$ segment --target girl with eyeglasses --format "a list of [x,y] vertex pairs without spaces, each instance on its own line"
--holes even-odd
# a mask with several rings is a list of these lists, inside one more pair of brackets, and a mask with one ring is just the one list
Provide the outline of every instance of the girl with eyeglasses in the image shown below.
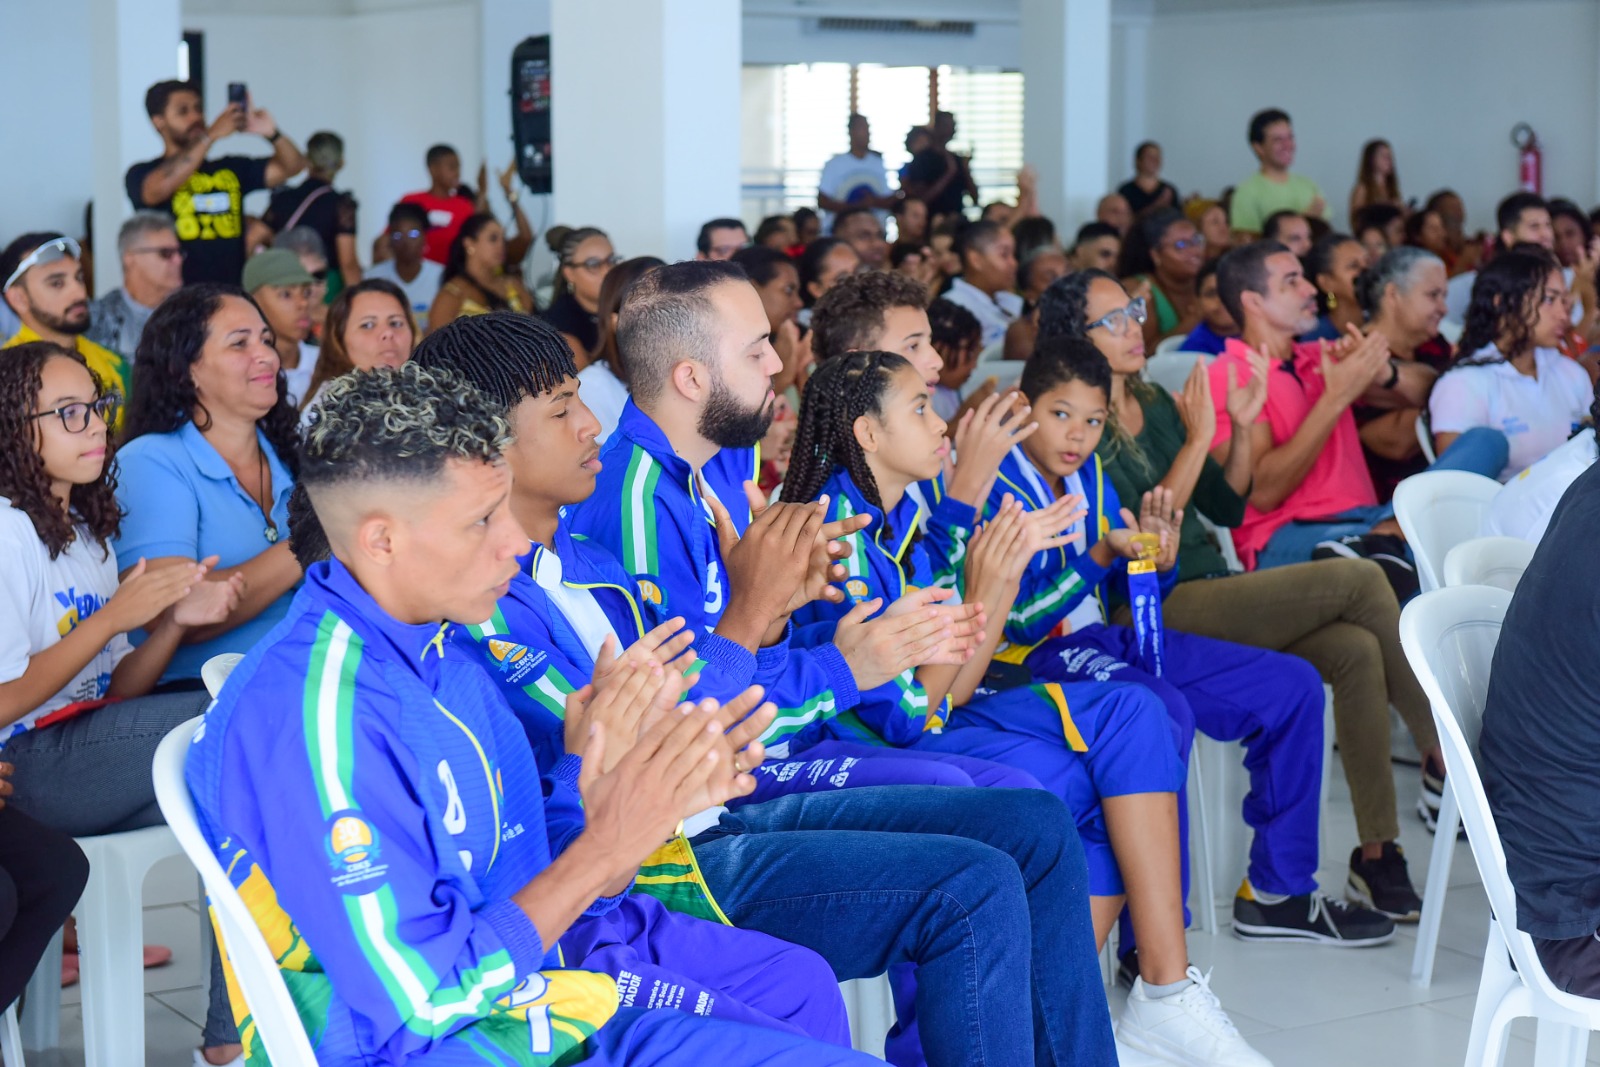
[[[215,556],[155,566],[144,558],[119,560],[113,546],[123,515],[114,494],[118,478],[109,426],[119,404],[76,353],[45,341],[9,349],[0,363],[0,689],[0,756],[14,766],[12,803],[55,831],[76,837],[116,832],[162,824],[150,774],[156,747],[168,731],[204,710],[205,692],[151,694],[176,651],[197,628],[219,624],[239,603],[244,579],[207,580],[218,561]],[[223,1051],[237,1042],[224,984],[215,982],[206,1039],[207,1048]],[[164,949],[151,948],[146,961],[171,957]],[[138,629],[145,635],[136,648],[127,636]]]
[[541,314],[542,318],[561,333],[571,348],[580,370],[591,361],[599,345],[598,311],[602,284],[612,267],[621,261],[608,237],[602,230],[592,227],[580,227],[567,232],[558,250],[559,266],[555,274],[552,303]]
[[1135,292],[1147,292],[1154,315],[1140,319],[1146,347],[1151,352],[1164,337],[1188,333],[1199,324],[1201,314],[1197,286],[1198,273],[1206,258],[1206,239],[1183,213],[1175,209],[1162,209],[1143,219],[1130,229],[1122,248],[1118,272]]

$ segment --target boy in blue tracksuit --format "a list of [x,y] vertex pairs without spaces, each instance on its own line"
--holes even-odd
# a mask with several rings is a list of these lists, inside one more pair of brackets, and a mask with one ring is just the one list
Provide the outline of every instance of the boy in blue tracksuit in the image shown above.
[[[1060,681],[1114,678],[1137,681],[1159,694],[1181,731],[1185,756],[1195,728],[1218,740],[1244,742],[1251,785],[1242,813],[1254,832],[1248,872],[1234,903],[1234,932],[1246,938],[1368,945],[1392,938],[1394,924],[1383,915],[1323,898],[1317,891],[1319,790],[1324,700],[1319,676],[1309,664],[1292,656],[1171,631],[1160,632],[1155,603],[1176,583],[1177,515],[1165,490],[1148,494],[1137,517],[1122,506],[1095,453],[1108,411],[1110,367],[1092,343],[1081,338],[1051,338],[1030,359],[1021,384],[1042,427],[1004,460],[987,508],[991,513],[1007,494],[1037,510],[1069,492],[1086,500],[1083,543],[1035,555],[1022,578],[1019,595],[1006,620],[1003,660],[1022,663],[1034,677]],[[1135,628],[1106,625],[1103,604],[1111,581],[1135,604],[1149,604],[1144,642]],[[1162,537],[1157,573],[1131,578],[1129,562],[1142,554],[1133,534],[1143,531]]]
[[[414,366],[348,377],[332,387],[304,450],[302,476],[337,559],[313,566],[287,617],[235,670],[196,741],[187,772],[204,830],[269,939],[323,1064],[614,1063],[858,1063],[863,1057],[798,1035],[813,1027],[836,1041],[845,1037],[832,975],[813,955],[757,935],[674,916],[627,892],[633,867],[670,831],[675,797],[717,799],[754,785],[736,774],[739,747],[761,727],[759,714],[726,736],[700,710],[671,713],[610,772],[584,769],[578,756],[565,757],[542,783],[523,733],[480,667],[445,655],[449,619],[485,614],[512,571],[521,535],[504,502],[510,478],[498,456],[508,427],[469,387]],[[622,778],[663,784],[637,794],[641,809],[622,810],[613,791]],[[719,982],[700,981],[672,969],[722,954]],[[609,961],[629,970],[602,974]]]

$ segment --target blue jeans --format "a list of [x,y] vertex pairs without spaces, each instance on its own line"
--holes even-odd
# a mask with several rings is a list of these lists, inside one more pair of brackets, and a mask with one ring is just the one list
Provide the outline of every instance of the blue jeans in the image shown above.
[[[1310,561],[1312,550],[1321,542],[1366,533],[1379,523],[1394,516],[1391,505],[1377,505],[1353,510],[1324,520],[1294,521],[1277,530],[1257,557],[1256,570]],[[1462,433],[1427,470],[1462,470],[1496,479],[1508,461],[1508,443],[1502,431],[1485,427],[1477,427]]]
[[[873,977],[899,963],[917,965],[916,1015],[923,1053],[932,1067],[960,1065],[1075,1064],[1092,1067],[1117,1063],[1089,914],[1087,866],[1070,815],[1058,799],[1043,791],[894,786],[791,795],[724,815],[719,825],[694,839],[694,851],[710,889],[731,921],[813,949],[826,959],[840,980]],[[1018,992],[1031,990],[1032,1016]]]

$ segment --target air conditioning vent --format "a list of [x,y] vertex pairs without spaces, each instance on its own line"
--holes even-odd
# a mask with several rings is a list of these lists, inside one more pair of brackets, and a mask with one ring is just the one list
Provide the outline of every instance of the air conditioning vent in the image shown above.
[[974,36],[976,23],[959,20],[825,17],[817,20],[818,30],[833,32],[904,34],[930,34],[964,36]]

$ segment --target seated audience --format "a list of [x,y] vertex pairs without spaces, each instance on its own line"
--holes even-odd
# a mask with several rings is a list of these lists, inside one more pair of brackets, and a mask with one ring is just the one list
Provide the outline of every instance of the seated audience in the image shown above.
[[536,302],[519,275],[506,269],[506,240],[503,228],[492,215],[482,213],[469,216],[461,225],[453,242],[441,279],[441,287],[428,316],[430,332],[457,318],[501,309],[533,315],[538,311]]
[[1557,198],[1547,202],[1552,224],[1552,249],[1564,270],[1580,267],[1585,260],[1595,258],[1594,231],[1588,216],[1571,200]]
[[822,228],[820,215],[814,209],[802,206],[796,209],[792,215],[796,229],[796,247],[804,247],[822,235]]
[[889,210],[898,202],[899,196],[891,187],[881,154],[870,148],[870,124],[864,115],[853,113],[847,119],[848,149],[825,161],[819,176],[817,200],[824,228],[838,234],[837,217],[850,208],[862,207],[872,210],[880,226],[886,222]]
[[1072,247],[1069,252],[1073,269],[1099,269],[1107,271],[1114,271],[1121,252],[1122,239],[1115,227],[1103,222],[1091,222],[1085,224],[1078,230]]
[[1305,274],[1317,289],[1318,315],[1316,327],[1298,340],[1307,341],[1320,339],[1337,340],[1348,335],[1350,328],[1360,329],[1365,324],[1365,316],[1357,294],[1357,280],[1369,263],[1366,250],[1359,241],[1347,234],[1331,233],[1317,240],[1307,253],[1301,256]]
[[1326,215],[1326,203],[1319,187],[1310,178],[1290,172],[1296,153],[1296,142],[1289,115],[1282,110],[1270,108],[1252,115],[1248,130],[1249,144],[1259,163],[1259,169],[1234,187],[1230,208],[1230,227],[1241,240],[1252,240],[1264,234],[1266,220],[1276,212],[1285,210],[1320,218]]
[[1441,215],[1436,211],[1424,209],[1408,216],[1405,221],[1405,244],[1423,249],[1441,257],[1448,252],[1448,235]]
[[[1208,261],[1218,259],[1232,247],[1232,233],[1229,227],[1227,209],[1221,202],[1192,196],[1184,206],[1184,212],[1206,240],[1206,256]],[[1100,266],[1108,270],[1113,268]]]
[[629,286],[649,269],[663,265],[663,261],[654,257],[638,257],[624,261],[611,269],[602,284],[597,309],[599,324],[599,341],[594,359],[577,374],[584,391],[584,403],[601,424],[596,440],[603,444],[616,427],[630,394],[630,376],[617,343],[617,321],[619,309]]
[[1025,262],[1035,253],[1046,248],[1058,252],[1062,251],[1054,223],[1046,217],[1035,214],[1015,220],[1011,225],[1014,247],[1014,254],[1019,263]]
[[1262,226],[1262,239],[1275,240],[1281,242],[1295,254],[1303,259],[1311,252],[1314,242],[1311,224],[1306,216],[1296,211],[1282,210],[1268,216]]
[[117,500],[124,516],[113,546],[126,576],[141,557],[152,569],[218,558],[217,579],[243,574],[243,593],[224,621],[191,632],[160,675],[161,686],[171,689],[201,689],[201,665],[219,652],[246,652],[283,617],[302,575],[288,545],[288,502],[297,465],[297,414],[286,393],[271,330],[260,308],[241,290],[233,286],[199,285],[184,287],[163,303],[147,325],[138,354],[141,364],[128,414],[125,443],[119,448]]
[[819,238],[808,245],[797,262],[801,287],[801,299],[805,306],[796,318],[802,326],[809,326],[811,311],[817,300],[832,288],[842,278],[862,270],[861,259],[852,246],[836,237]]
[[[1509,195],[1498,204],[1496,211],[1498,235],[1493,249],[1496,255],[1508,251],[1520,244],[1537,245],[1554,252],[1554,232],[1547,201],[1537,194],[1523,191]],[[1476,270],[1465,270],[1452,273],[1447,318],[1453,322],[1464,323],[1475,286]]]
[[1152,351],[1161,339],[1176,334],[1186,334],[1200,322],[1196,282],[1199,271],[1205,260],[1205,239],[1181,211],[1166,209],[1147,216],[1134,226],[1123,246],[1117,273],[1129,281],[1131,287],[1147,289],[1154,314],[1142,321],[1146,347]]
[[1117,192],[1125,199],[1136,218],[1164,209],[1181,207],[1177,189],[1161,178],[1163,155],[1161,146],[1153,141],[1145,141],[1136,147],[1134,155],[1135,176],[1117,188]]
[[246,264],[242,281],[244,290],[265,316],[272,343],[278,354],[279,366],[286,383],[288,404],[297,408],[310,394],[310,384],[320,349],[307,343],[312,331],[312,295],[316,281],[293,252],[275,247],[252,257]]
[[1483,252],[1482,233],[1470,238],[1465,231],[1465,205],[1459,194],[1449,189],[1442,189],[1431,195],[1424,205],[1425,210],[1437,211],[1444,222],[1447,234],[1447,244],[1450,254],[1442,257],[1451,275],[1476,268]]
[[932,298],[943,288],[946,280],[939,270],[934,253],[930,247],[923,245],[896,243],[890,247],[889,262],[891,270],[905,275],[922,284]]
[[981,324],[965,307],[945,299],[936,299],[929,304],[927,310],[930,331],[929,342],[943,361],[937,384],[931,395],[931,402],[935,412],[946,422],[953,424],[962,404],[961,389],[971,377],[981,350]]
[[[81,897],[89,875],[88,860],[71,836],[55,831],[6,803],[12,787],[3,777],[11,772],[11,766],[0,761],[0,1000],[8,1008],[16,1006],[27,984]],[[63,985],[74,972],[69,972],[63,960]]]
[[757,480],[768,493],[782,481],[787,467],[795,430],[795,416],[811,360],[809,340],[802,338],[796,317],[803,305],[799,295],[798,275],[794,262],[781,252],[755,246],[740,250],[731,261],[741,267],[759,295],[770,327],[769,339],[780,360],[780,369],[772,375],[771,386],[777,398],[772,423],[759,443],[763,472]]
[[1352,217],[1351,231],[1368,251],[1369,259],[1374,262],[1390,249],[1402,246],[1406,240],[1405,224],[1406,214],[1402,208],[1392,204],[1380,203],[1363,208]]
[[742,221],[734,218],[717,218],[703,224],[696,238],[697,260],[727,260],[732,258],[733,254],[750,243],[749,236]]
[[90,306],[90,326],[85,335],[89,340],[117,353],[127,360],[135,353],[144,325],[158,304],[183,284],[182,271],[183,250],[170,217],[156,212],[140,210],[125,221],[119,230],[118,247],[124,283],[93,301]]
[[[1050,247],[1037,250],[1029,257],[1020,261],[1018,272],[1018,288],[1023,298],[1023,309],[1021,315],[1007,327],[1004,339],[1003,358],[1008,361],[1023,361],[1032,351],[1037,332],[1036,306],[1041,295],[1050,284],[1073,269],[1070,258],[1058,248]],[[951,418],[940,411],[941,417]],[[936,409],[939,402],[936,395],[935,400]]]
[[271,248],[291,251],[311,278],[308,303],[311,325],[305,339],[313,349],[319,341],[326,316],[329,288],[329,266],[325,248],[319,235],[308,226],[298,226],[275,235]]
[[420,331],[426,332],[429,326],[428,315],[440,288],[444,269],[442,265],[425,257],[426,242],[430,229],[427,213],[420,205],[402,202],[391,208],[386,233],[379,239],[389,249],[389,255],[366,272],[367,277],[385,280],[395,284],[406,294],[408,307]]
[[1492,499],[1479,531],[1480,536],[1504,536],[1517,537],[1537,544],[1542,540],[1558,504],[1572,484],[1597,460],[1596,419],[1600,414],[1600,398],[1590,408],[1591,425],[1584,427],[1569,440],[1512,478]]
[[306,178],[295,187],[276,189],[262,220],[279,234],[304,224],[316,232],[333,261],[328,278],[329,296],[336,296],[342,287],[359,282],[363,277],[356,246],[358,204],[351,194],[337,192],[331,184],[344,164],[344,142],[338,135],[327,131],[318,131],[308,139],[305,157],[308,165]]
[[1357,177],[1349,197],[1349,216],[1353,221],[1363,209],[1378,205],[1388,205],[1403,210],[1406,204],[1401,192],[1393,150],[1388,141],[1381,139],[1368,140],[1362,148]]
[[1008,230],[996,223],[980,221],[966,226],[960,233],[957,248],[962,271],[953,281],[943,297],[965,307],[977,317],[983,329],[983,346],[987,347],[1003,341],[1007,327],[1022,314],[1023,298],[1012,290],[1017,278],[1017,266],[1014,254],[1014,240]]
[[[77,241],[54,233],[27,233],[12,241],[0,254],[0,296],[21,322],[21,328],[0,345],[1,350],[34,341],[44,340],[78,353],[108,391],[126,399],[130,385],[129,361],[85,337],[92,320]],[[121,413],[113,411],[112,431],[121,430]]]
[[[243,107],[230,101],[208,126],[199,87],[193,83],[169,80],[152,85],[145,96],[146,113],[162,141],[161,157],[131,166],[125,174],[125,189],[135,211],[156,210],[172,215],[184,248],[183,279],[186,284],[207,281],[236,285],[246,260],[243,202],[248,193],[280,186],[306,168],[305,158],[269,113],[249,100]],[[213,143],[239,132],[263,137],[274,148],[271,157],[224,156],[213,160],[206,157]]]
[[1239,328],[1218,296],[1217,271],[1218,259],[1208,259],[1197,276],[1196,285],[1200,322],[1186,337],[1182,346],[1182,351],[1219,355],[1224,349],[1228,338],[1238,336]]
[[595,227],[579,227],[566,232],[558,251],[558,263],[550,306],[541,311],[540,316],[559,331],[572,349],[580,367],[587,363],[598,346],[598,322],[597,313],[600,288],[608,271],[621,260],[605,232]]
[[1125,236],[1134,221],[1132,210],[1127,201],[1120,193],[1113,192],[1105,195],[1097,203],[1095,220],[1113,226],[1119,235]]
[[1456,359],[1438,379],[1428,403],[1436,450],[1442,454],[1462,433],[1485,427],[1504,434],[1510,446],[1505,466],[1495,474],[1503,483],[1566,441],[1587,415],[1595,392],[1586,370],[1556,350],[1569,323],[1565,287],[1559,265],[1550,253],[1534,248],[1502,252],[1477,274]]
[[896,243],[923,243],[929,239],[928,218],[928,210],[925,201],[912,197],[903,197],[895,200],[891,210],[896,226]]
[[312,423],[322,392],[331,381],[347,373],[399,366],[409,359],[419,335],[408,308],[405,294],[396,285],[381,278],[370,277],[342,291],[329,308],[326,335],[309,382],[307,399],[301,404],[301,422],[303,427]]
[[757,228],[754,238],[754,243],[784,252],[798,244],[798,235],[794,219],[786,215],[774,215],[763,219]]
[[833,236],[850,244],[859,257],[864,269],[878,270],[887,268],[889,247],[885,235],[883,224],[879,221],[878,214],[870,208],[852,205],[836,214],[830,231]]

